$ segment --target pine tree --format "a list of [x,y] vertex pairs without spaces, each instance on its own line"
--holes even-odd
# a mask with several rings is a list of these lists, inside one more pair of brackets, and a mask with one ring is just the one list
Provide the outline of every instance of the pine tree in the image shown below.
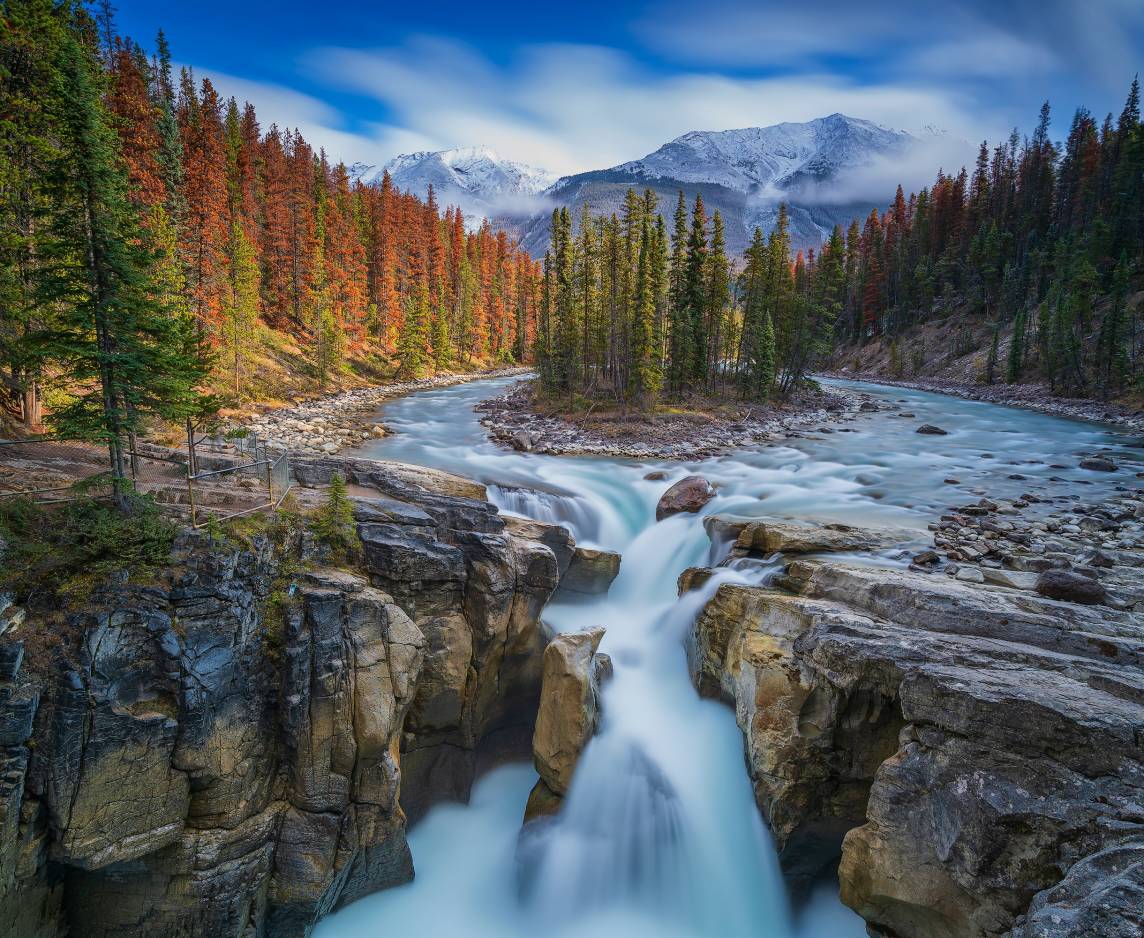
[[706,358],[704,368],[707,385],[714,391],[722,358],[722,343],[725,337],[727,315],[730,298],[730,271],[725,249],[724,227],[721,214],[717,209],[713,216],[711,245],[707,260],[706,287],[705,333],[707,341]]
[[396,351],[399,363],[399,376],[408,379],[419,378],[423,374],[427,356],[426,351],[429,313],[428,308],[429,303],[428,288],[424,283],[416,288],[415,294],[407,298],[404,317],[398,336]]
[[334,552],[339,559],[344,558],[351,554],[357,543],[354,525],[353,504],[349,497],[345,477],[340,473],[334,473],[331,478],[325,500],[317,510],[312,523],[313,532],[319,541]]
[[54,210],[47,256],[51,269],[43,299],[64,309],[58,327],[44,332],[40,338],[47,355],[68,363],[75,390],[71,402],[52,413],[51,420],[62,434],[106,442],[119,503],[127,505],[121,482],[126,473],[126,440],[150,413],[172,421],[200,414],[212,403],[196,390],[207,378],[210,362],[190,320],[170,314],[152,288],[153,259],[142,245],[139,221],[128,197],[128,182],[116,150],[117,140],[103,103],[102,75],[99,64],[73,35],[64,33],[56,50],[57,85],[51,102],[57,110],[62,146],[47,179]]
[[768,253],[761,229],[756,227],[752,243],[746,253],[746,266],[743,276],[744,310],[737,365],[741,393],[747,399],[759,404],[768,401],[775,376],[776,356],[774,328],[768,307],[767,277]]
[[1110,303],[1101,323],[1097,351],[1097,356],[1100,396],[1105,400],[1123,391],[1129,371],[1129,345],[1126,318],[1127,299],[1130,281],[1127,254],[1122,254],[1114,273]]
[[344,333],[337,318],[325,260],[324,239],[324,211],[319,205],[311,278],[308,287],[305,308],[305,320],[310,339],[312,361],[319,389],[324,389],[331,374],[340,367],[344,350]]
[[447,315],[443,309],[438,309],[433,316],[431,340],[431,345],[434,375],[448,370],[452,363],[452,356]]
[[687,239],[687,210],[683,190],[679,192],[674,218],[669,287],[669,392],[674,399],[680,397],[687,379],[689,364],[692,358],[695,340],[691,318],[688,313],[688,300],[686,279]]
[[229,291],[223,301],[222,318],[222,337],[223,357],[232,367],[233,387],[236,397],[241,394],[243,377],[255,339],[260,307],[260,273],[254,248],[247,238],[240,223],[236,220],[232,224],[227,256]]
[[684,380],[691,384],[703,384],[706,374],[707,333],[706,328],[708,272],[707,267],[708,250],[706,228],[706,217],[701,194],[696,194],[690,230],[687,242],[687,251],[683,281],[683,314],[688,324],[690,352],[689,360],[685,363]]
[[649,220],[645,214],[642,225],[632,327],[632,363],[630,375],[630,386],[631,396],[638,406],[647,407],[659,392],[662,382],[655,331],[656,303],[655,292],[655,245]]
[[61,132],[57,122],[63,112],[53,97],[60,92],[57,49],[68,26],[65,9],[47,0],[9,0],[0,16],[0,390],[9,411],[18,414],[29,431],[40,426],[42,415],[42,380],[46,363],[34,336],[53,325],[57,308],[42,301],[41,288],[47,272],[43,254],[48,245],[53,207],[46,177],[53,164],[67,156],[61,153]]
[[576,299],[578,318],[581,324],[581,344],[578,356],[582,364],[584,386],[588,387],[592,381],[592,353],[594,341],[594,329],[598,327],[598,261],[594,225],[589,207],[586,202],[582,207],[575,260]]

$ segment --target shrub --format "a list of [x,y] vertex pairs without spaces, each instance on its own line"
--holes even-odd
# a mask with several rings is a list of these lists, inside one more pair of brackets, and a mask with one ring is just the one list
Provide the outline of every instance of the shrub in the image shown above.
[[161,515],[152,497],[130,494],[127,512],[118,510],[105,500],[84,497],[61,505],[39,505],[25,498],[0,501],[0,532],[8,544],[0,574],[0,589],[11,590],[24,602],[50,598],[88,587],[116,572],[125,571],[134,579],[145,580],[168,563],[177,529],[175,524]]

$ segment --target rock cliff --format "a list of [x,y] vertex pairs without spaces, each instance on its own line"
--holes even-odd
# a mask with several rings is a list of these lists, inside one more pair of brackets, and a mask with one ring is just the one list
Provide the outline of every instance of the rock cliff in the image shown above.
[[6,597],[0,660],[0,917],[13,938],[191,935],[304,936],[319,916],[369,892],[409,880],[414,872],[405,837],[406,820],[443,797],[466,798],[480,759],[527,755],[538,703],[544,639],[538,614],[561,577],[555,553],[543,541],[561,544],[561,535],[541,525],[515,535],[470,482],[376,464],[316,460],[298,467],[302,482],[321,483],[336,469],[373,492],[355,500],[362,559],[350,569],[328,567],[306,537],[287,545],[257,534],[241,545],[186,531],[179,538],[168,571],[155,583],[110,582],[70,607],[14,613]]
[[[979,938],[1141,934],[1144,835],[1144,616],[1126,609],[1061,602],[1024,590],[906,570],[810,559],[792,561],[773,586],[720,585],[694,625],[691,658],[697,687],[734,704],[759,805],[775,833],[787,870],[808,878],[839,854],[843,900],[867,920],[871,934],[909,938]],[[1142,556],[1125,550],[1116,561],[1139,570]],[[691,570],[683,585],[704,581]]]

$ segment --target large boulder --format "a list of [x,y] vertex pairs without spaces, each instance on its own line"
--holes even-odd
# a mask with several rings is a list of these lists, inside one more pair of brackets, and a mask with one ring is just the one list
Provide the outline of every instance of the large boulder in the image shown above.
[[540,803],[556,804],[548,795],[563,796],[567,794],[576,764],[584,747],[596,732],[600,715],[601,684],[611,672],[610,658],[597,652],[605,630],[600,626],[580,632],[559,634],[549,644],[544,654],[541,696],[533,740],[534,763],[541,779],[538,785],[546,788],[547,792],[535,792],[531,800]]
[[714,490],[706,479],[697,475],[690,475],[673,484],[660,498],[656,508],[656,520],[660,521],[667,517],[680,513],[688,512],[696,513],[714,497]]

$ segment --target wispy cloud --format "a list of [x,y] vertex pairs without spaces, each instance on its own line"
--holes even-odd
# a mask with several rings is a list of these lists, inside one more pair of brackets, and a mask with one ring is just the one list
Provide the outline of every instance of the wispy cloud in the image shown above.
[[706,69],[666,75],[646,70],[624,52],[596,46],[562,44],[522,47],[508,64],[497,64],[457,41],[422,37],[401,46],[377,50],[327,49],[310,54],[305,66],[331,84],[378,99],[401,127],[441,147],[475,143],[487,144],[506,155],[562,173],[604,167],[644,155],[668,140],[695,129],[720,129],[807,120],[838,111],[907,129],[926,122],[948,128],[960,136],[976,137],[979,124],[956,94],[903,82],[864,83],[822,71],[771,77],[734,77]]
[[[805,0],[797,6],[775,0],[719,0],[701,7],[683,0],[667,0],[631,22],[629,49],[566,42],[501,47],[495,58],[469,42],[443,35],[408,36],[382,48],[339,46],[311,50],[296,64],[315,95],[228,74],[209,73],[224,92],[255,101],[264,124],[297,125],[314,144],[347,161],[380,164],[399,152],[484,143],[505,156],[566,174],[637,159],[683,132],[807,120],[838,111],[906,130],[929,124],[948,130],[942,153],[925,155],[953,170],[962,141],[999,140],[1016,124],[1026,127],[1055,79],[1078,98],[1053,101],[1065,113],[1095,87],[1114,89],[1101,100],[1110,104],[1126,85],[1144,42],[1144,4],[1136,0],[1006,0],[956,0],[939,8],[901,0],[856,5],[852,0]],[[324,88],[352,93],[355,101],[353,123],[319,98]]]
[[830,61],[848,69],[857,66],[878,75],[927,75],[937,73],[971,80],[1001,77],[1043,79],[1052,72],[1065,72],[1080,84],[1121,88],[1136,66],[1144,33],[1144,5],[1137,0],[1004,0],[962,0],[941,4],[922,4],[912,0],[888,0],[858,4],[848,0],[803,0],[797,6],[775,0],[719,0],[700,6],[680,0],[668,0],[634,22],[633,33],[650,47],[676,61],[727,67],[789,68]]
[[281,129],[298,129],[314,149],[324,148],[333,160],[349,163],[376,163],[380,155],[422,149],[432,145],[433,141],[405,127],[379,123],[369,123],[356,130],[349,130],[341,112],[318,98],[275,83],[252,80],[213,70],[196,68],[194,72],[197,81],[208,77],[224,99],[233,97],[240,102],[249,101],[255,105],[260,123],[264,130],[276,123]]

